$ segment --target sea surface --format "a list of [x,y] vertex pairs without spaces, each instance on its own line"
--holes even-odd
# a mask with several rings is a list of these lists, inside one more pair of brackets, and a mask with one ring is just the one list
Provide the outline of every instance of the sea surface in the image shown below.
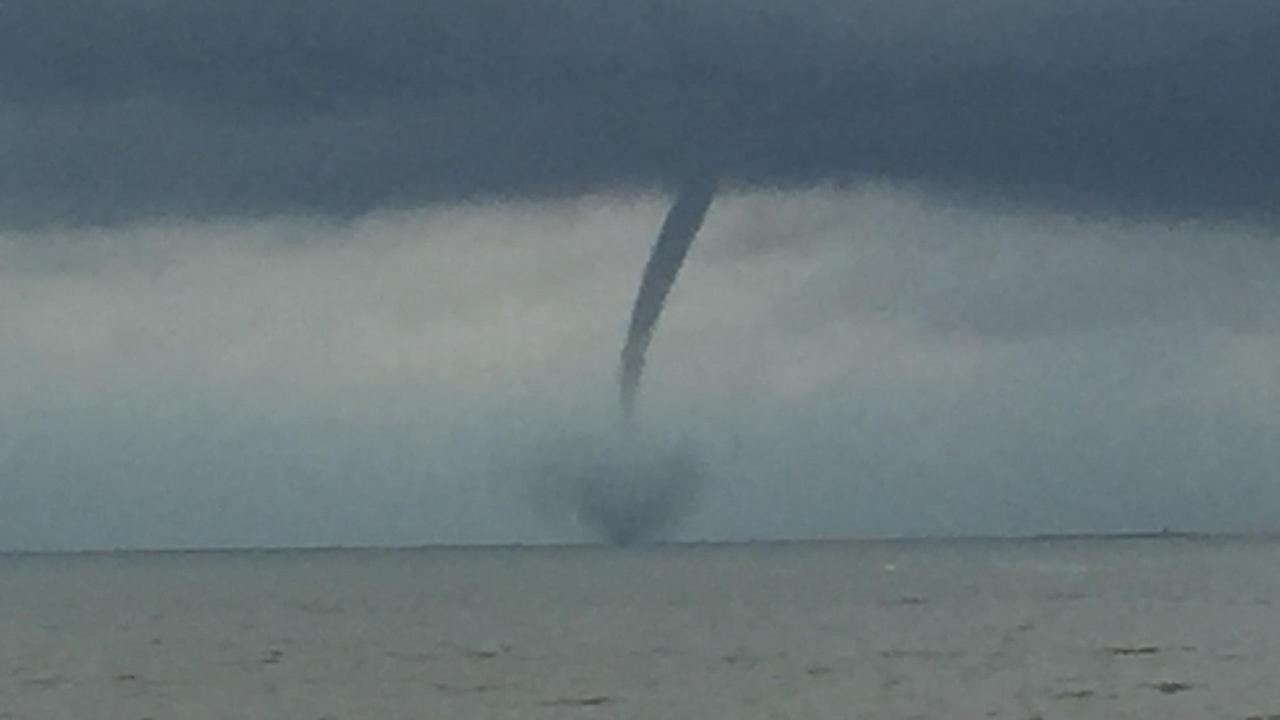
[[0,555],[0,720],[219,718],[306,720],[648,718],[704,720],[770,718],[1280,718],[1280,540],[1170,537],[1020,541],[854,542],[670,546],[621,550],[597,547]]

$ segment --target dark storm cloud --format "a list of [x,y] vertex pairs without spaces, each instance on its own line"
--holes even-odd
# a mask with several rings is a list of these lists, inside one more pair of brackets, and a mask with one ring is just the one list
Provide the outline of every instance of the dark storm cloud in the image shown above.
[[1270,215],[1280,188],[1280,91],[1273,75],[1280,62],[1280,8],[1271,0],[1212,2],[1081,0],[882,1],[648,0],[626,3],[591,0],[377,0],[362,3],[10,0],[0,5],[0,225],[119,222],[158,216],[260,215],[280,212],[353,214],[379,207],[483,197],[519,197],[670,184],[703,167],[719,167],[726,185],[796,186],[877,178],[1108,213],[1255,217]]

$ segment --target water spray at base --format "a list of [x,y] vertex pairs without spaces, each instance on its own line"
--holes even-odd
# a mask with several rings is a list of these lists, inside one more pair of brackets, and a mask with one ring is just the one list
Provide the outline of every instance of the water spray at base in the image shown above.
[[619,370],[619,432],[596,447],[597,452],[576,480],[577,521],[613,544],[624,545],[651,538],[654,534],[671,528],[692,510],[700,481],[699,461],[687,444],[655,443],[644,432],[637,417],[636,403],[648,348],[667,297],[714,198],[716,187],[715,177],[703,176],[691,179],[680,188],[657,236],[634,303]]

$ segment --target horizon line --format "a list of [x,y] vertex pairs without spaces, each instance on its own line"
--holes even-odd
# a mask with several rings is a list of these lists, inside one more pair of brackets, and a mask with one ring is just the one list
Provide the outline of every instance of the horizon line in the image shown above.
[[0,548],[0,558],[32,556],[169,555],[190,554],[370,552],[404,552],[450,550],[496,550],[583,549],[641,550],[659,548],[729,547],[751,545],[888,544],[927,544],[993,542],[1037,542],[1109,540],[1113,541],[1211,539],[1226,540],[1263,539],[1280,540],[1280,530],[1230,531],[1200,531],[1163,528],[1159,530],[1085,531],[1018,534],[975,534],[953,535],[835,536],[722,539],[682,538],[647,542],[625,547],[594,541],[559,541],[387,544],[378,543],[295,545],[125,546],[110,548],[14,549]]

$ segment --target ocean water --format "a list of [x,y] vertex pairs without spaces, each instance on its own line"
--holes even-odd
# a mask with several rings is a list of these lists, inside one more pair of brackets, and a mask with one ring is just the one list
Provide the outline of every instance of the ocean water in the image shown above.
[[419,718],[1019,718],[1244,718],[1280,715],[1280,541],[1262,539],[1160,538],[1056,541],[868,542],[674,546],[624,550],[591,547],[46,555],[0,556],[0,720],[265,718],[320,720]]

